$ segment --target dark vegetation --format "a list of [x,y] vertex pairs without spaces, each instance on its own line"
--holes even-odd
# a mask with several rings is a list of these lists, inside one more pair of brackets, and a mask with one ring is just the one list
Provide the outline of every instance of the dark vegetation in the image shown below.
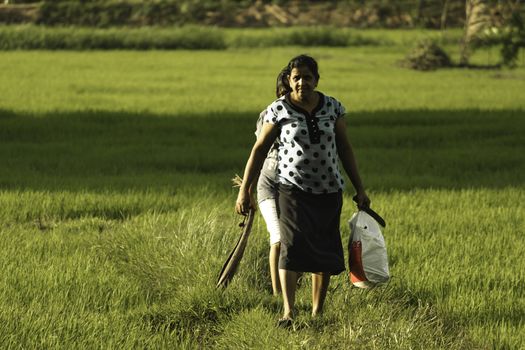
[[401,63],[402,66],[413,69],[425,71],[434,70],[441,68],[452,67],[452,61],[447,53],[433,41],[428,40],[418,43],[417,45],[407,56]]
[[500,64],[512,68],[516,66],[520,48],[525,48],[525,27],[523,19],[519,12],[514,12],[505,26],[488,28],[472,42],[474,50],[482,48],[493,47],[500,47],[501,60]]
[[[372,0],[368,1],[351,0],[337,1],[255,0],[159,0],[147,1],[125,0],[78,0],[58,0],[46,1],[10,0],[10,5],[0,7],[0,23],[29,23],[47,25],[69,25],[106,27],[113,26],[176,25],[195,24],[214,25],[226,27],[263,27],[331,24],[335,26],[367,28],[412,28],[416,27],[433,28],[457,27],[463,25],[465,14],[465,0],[429,1],[415,0],[393,1]],[[512,1],[491,1],[491,14],[495,18],[508,11],[508,4]]]

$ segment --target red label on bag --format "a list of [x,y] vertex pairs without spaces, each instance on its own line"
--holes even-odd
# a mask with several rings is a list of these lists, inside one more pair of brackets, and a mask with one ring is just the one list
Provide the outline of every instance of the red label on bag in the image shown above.
[[364,272],[362,260],[362,246],[361,241],[353,241],[349,249],[349,267],[350,271],[349,276],[351,282],[353,283],[367,281],[367,279]]

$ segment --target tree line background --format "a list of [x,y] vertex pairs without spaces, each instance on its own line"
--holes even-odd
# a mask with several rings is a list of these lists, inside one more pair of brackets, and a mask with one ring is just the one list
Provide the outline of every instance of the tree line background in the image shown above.
[[[226,27],[264,27],[310,25],[327,25],[364,28],[433,28],[460,27],[465,24],[466,0],[406,0],[396,1],[378,0],[308,1],[286,0],[147,0],[112,0],[108,1],[94,0],[60,0],[46,1],[24,0],[3,0],[4,5],[0,5],[0,23],[12,24],[21,23],[29,23],[52,26],[69,25],[106,27],[117,26],[161,26],[195,24],[214,25]],[[518,0],[492,0],[483,2],[487,5],[491,22],[496,26],[504,24],[514,11],[523,11]]]

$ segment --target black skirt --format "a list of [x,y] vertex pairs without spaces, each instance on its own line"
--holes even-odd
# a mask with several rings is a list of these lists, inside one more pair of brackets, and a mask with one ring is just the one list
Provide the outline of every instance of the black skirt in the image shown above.
[[279,184],[279,201],[280,215],[279,220],[281,231],[281,245],[279,265],[279,269],[283,269],[301,272],[327,272],[333,275],[338,274],[345,270],[344,256],[339,227],[342,204],[342,192],[323,194],[313,194],[305,192],[293,186]]

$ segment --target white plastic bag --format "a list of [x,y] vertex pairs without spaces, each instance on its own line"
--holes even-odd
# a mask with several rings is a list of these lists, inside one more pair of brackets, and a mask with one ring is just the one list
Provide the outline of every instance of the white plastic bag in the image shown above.
[[388,282],[390,277],[389,273],[388,260],[385,242],[378,223],[374,218],[364,211],[355,212],[349,221],[351,234],[348,247],[349,251],[349,258],[350,280],[353,285],[360,288],[368,288]]

